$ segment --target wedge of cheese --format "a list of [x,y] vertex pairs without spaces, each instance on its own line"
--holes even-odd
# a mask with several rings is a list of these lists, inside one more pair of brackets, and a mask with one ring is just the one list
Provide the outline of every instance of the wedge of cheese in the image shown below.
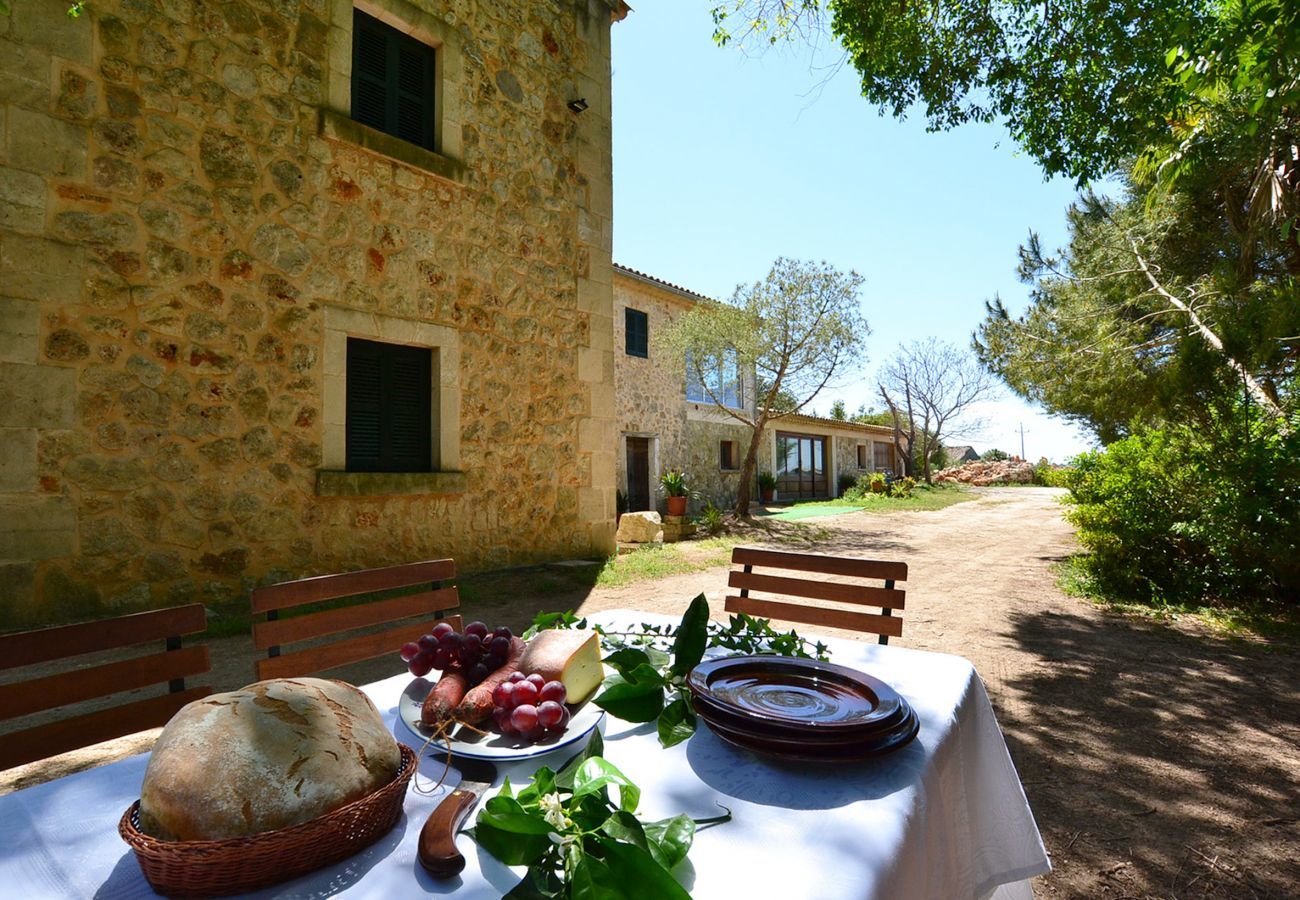
[[568,703],[577,704],[588,698],[603,681],[604,675],[599,638],[597,632],[585,630],[547,630],[539,633],[530,640],[519,664],[519,670],[527,675],[537,673],[548,681],[559,680],[565,685]]

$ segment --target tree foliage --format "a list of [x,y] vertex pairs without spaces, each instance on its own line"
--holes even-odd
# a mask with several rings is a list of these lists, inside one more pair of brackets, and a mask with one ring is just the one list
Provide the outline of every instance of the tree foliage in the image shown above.
[[[658,341],[670,360],[675,358],[704,389],[718,411],[752,428],[752,435],[738,479],[736,515],[746,516],[761,438],[768,422],[803,409],[835,378],[855,368],[865,359],[864,340],[871,331],[861,312],[858,293],[864,279],[856,272],[842,272],[826,263],[777,258],[764,279],[737,287],[727,303],[700,303],[661,332]],[[753,372],[757,388],[753,403],[740,410],[728,405],[704,376],[725,360],[735,359],[741,373]]]

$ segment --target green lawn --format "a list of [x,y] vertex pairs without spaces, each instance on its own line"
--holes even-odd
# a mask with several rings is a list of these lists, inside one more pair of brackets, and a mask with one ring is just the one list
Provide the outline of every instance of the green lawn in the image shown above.
[[937,485],[929,487],[918,485],[911,497],[905,498],[892,497],[881,494],[872,494],[857,500],[838,499],[801,501],[783,509],[768,513],[768,517],[789,520],[846,513],[856,510],[871,512],[917,511],[942,509],[960,502],[977,499],[980,495],[966,488],[953,485]]

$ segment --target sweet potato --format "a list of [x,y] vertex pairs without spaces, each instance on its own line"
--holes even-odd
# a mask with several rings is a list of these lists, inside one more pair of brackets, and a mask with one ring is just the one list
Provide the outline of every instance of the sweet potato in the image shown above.
[[455,668],[448,668],[442,675],[434,687],[426,697],[422,707],[421,720],[424,725],[431,728],[436,728],[451,720],[454,712],[465,697],[468,686],[468,682],[463,672]]
[[454,712],[455,719],[474,726],[490,718],[493,708],[492,695],[497,687],[508,679],[511,674],[517,670],[527,644],[518,637],[512,637],[510,649],[505,663],[491,673],[478,685],[467,692]]

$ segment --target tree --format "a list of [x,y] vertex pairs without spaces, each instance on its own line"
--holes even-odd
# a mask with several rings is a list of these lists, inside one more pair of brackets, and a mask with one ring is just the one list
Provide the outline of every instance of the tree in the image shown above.
[[723,44],[818,39],[829,29],[860,76],[864,98],[900,120],[919,104],[931,131],[947,130],[968,122],[1004,122],[1015,141],[1050,174],[1064,174],[1084,183],[1110,173],[1145,146],[1164,138],[1169,114],[1187,92],[1171,80],[1166,55],[1213,22],[1215,5],[1201,0],[1115,0],[1101,5],[1091,0],[1059,0],[1050,4],[1008,0],[947,0],[941,3],[881,3],[868,0],[714,0],[715,40]]
[[841,399],[836,399],[833,403],[830,412],[830,418],[839,421],[847,421],[848,419],[845,402]]
[[[1135,192],[1119,203],[1086,196],[1068,212],[1071,236],[1068,248],[1053,255],[1045,253],[1034,235],[1021,252],[1021,276],[1033,286],[1031,306],[1015,318],[995,298],[973,341],[978,356],[1018,394],[1091,428],[1106,444],[1141,429],[1173,422],[1206,422],[1213,409],[1248,390],[1255,404],[1274,413],[1294,400],[1296,367],[1300,359],[1300,308],[1295,281],[1286,264],[1287,249],[1278,230],[1235,226],[1197,174],[1185,179],[1167,195],[1149,204]],[[1221,189],[1250,175],[1234,165],[1213,182]]]
[[[735,514],[746,518],[761,438],[768,423],[805,408],[835,376],[855,368],[864,358],[863,340],[871,331],[860,311],[858,294],[863,278],[855,272],[841,272],[826,263],[777,258],[765,278],[748,285],[738,285],[728,303],[699,303],[660,334],[658,341],[670,358],[679,359],[692,383],[699,386],[718,410],[751,428],[751,437],[739,475]],[[727,384],[715,374],[734,370],[739,378],[752,371],[757,388],[752,407],[736,408]]]
[[878,384],[880,393],[894,417],[896,432],[906,435],[910,452],[903,457],[918,461],[926,484],[932,483],[932,461],[944,437],[960,436],[978,428],[978,423],[969,419],[973,405],[992,396],[994,384],[988,373],[974,357],[952,345],[930,338],[902,346],[881,371]]
[[1009,459],[1010,455],[1006,452],[996,448],[987,451],[980,456],[981,461],[1004,461]]

